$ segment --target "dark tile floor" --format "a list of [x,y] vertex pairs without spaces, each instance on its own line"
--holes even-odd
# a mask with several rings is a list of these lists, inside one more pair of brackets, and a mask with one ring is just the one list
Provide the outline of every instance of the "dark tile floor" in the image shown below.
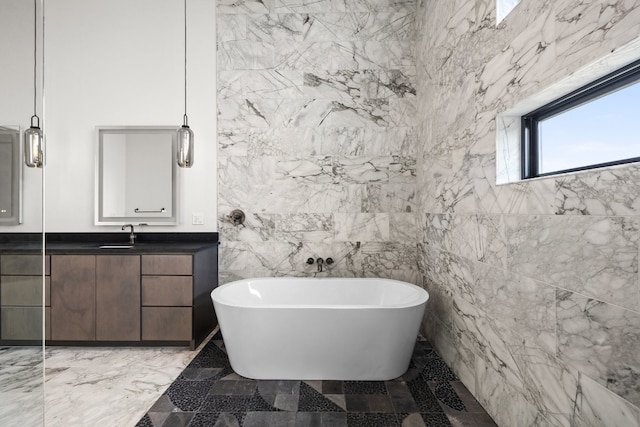
[[220,333],[217,333],[138,423],[136,427],[227,427],[232,426],[241,427],[352,427],[429,427],[452,426],[476,427],[497,426],[490,417],[426,341],[418,341],[408,371],[400,378],[390,381],[317,381],[253,380],[241,377],[231,369]]

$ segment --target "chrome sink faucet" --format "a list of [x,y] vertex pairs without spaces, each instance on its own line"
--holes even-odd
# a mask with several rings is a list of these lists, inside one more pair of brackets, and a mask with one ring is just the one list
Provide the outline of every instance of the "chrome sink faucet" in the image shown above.
[[129,242],[132,246],[133,244],[134,246],[136,237],[134,231],[134,225],[132,224],[126,224],[122,226],[122,230],[124,231],[127,227],[130,227]]
[[323,259],[321,258],[319,258],[316,260],[317,264],[317,270],[318,272],[322,272],[323,270]]

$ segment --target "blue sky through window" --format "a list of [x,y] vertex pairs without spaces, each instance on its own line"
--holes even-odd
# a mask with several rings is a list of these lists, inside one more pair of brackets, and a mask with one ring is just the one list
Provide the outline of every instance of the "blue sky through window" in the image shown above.
[[540,149],[540,174],[631,158],[640,157],[640,133],[637,128],[640,123],[640,81],[619,90],[540,122],[539,133]]

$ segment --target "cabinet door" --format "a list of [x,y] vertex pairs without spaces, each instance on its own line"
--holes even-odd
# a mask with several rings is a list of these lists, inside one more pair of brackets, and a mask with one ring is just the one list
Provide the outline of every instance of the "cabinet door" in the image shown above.
[[140,255],[98,255],[96,259],[96,339],[104,341],[140,341]]
[[95,339],[95,287],[96,257],[92,255],[51,255],[51,330],[52,340],[70,341],[81,340],[87,341]]

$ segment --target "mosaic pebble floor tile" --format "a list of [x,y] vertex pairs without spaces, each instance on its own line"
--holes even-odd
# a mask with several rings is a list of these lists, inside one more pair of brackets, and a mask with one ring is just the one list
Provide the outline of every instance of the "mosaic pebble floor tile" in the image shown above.
[[408,371],[401,377],[390,381],[321,381],[253,380],[241,377],[231,369],[219,331],[201,351],[138,423],[136,427],[376,427],[487,427],[496,426],[492,419],[425,340],[418,340]]

